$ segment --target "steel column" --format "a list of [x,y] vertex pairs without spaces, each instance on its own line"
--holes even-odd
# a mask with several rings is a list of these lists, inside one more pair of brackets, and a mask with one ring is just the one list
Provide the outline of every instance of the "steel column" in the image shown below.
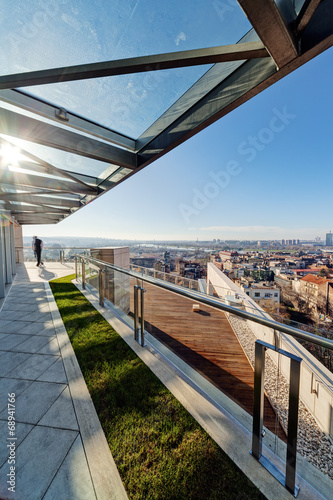
[[85,266],[85,261],[86,260],[82,259],[82,288],[85,289],[86,287],[86,283]]
[[266,348],[262,344],[255,342],[255,360],[254,383],[254,402],[253,421],[252,452],[253,456],[258,460],[261,458],[262,452],[262,438],[263,424],[264,402],[264,382],[265,360],[265,352]]
[[134,338],[138,343],[138,334],[139,326],[138,328],[139,320],[139,298],[138,294],[140,286],[134,285]]
[[[302,359],[288,352],[281,349],[276,349],[273,345],[257,340],[255,344],[255,363],[254,386],[253,436],[252,437],[252,455],[284,486],[296,497],[300,488],[295,484],[296,472],[297,432],[298,422],[299,393],[300,377],[300,364]],[[288,415],[287,446],[286,467],[285,477],[275,465],[262,454],[263,421],[264,405],[264,375],[265,353],[266,349],[271,349],[282,355],[289,357],[291,362],[290,369],[289,404]]]
[[288,423],[287,451],[286,470],[286,487],[290,492],[294,494],[295,490],[296,464],[297,442],[298,415],[299,401],[300,373],[300,361],[291,358],[290,367],[290,377],[289,400]]
[[145,329],[144,312],[144,293],[147,291],[141,287],[140,286],[140,290],[141,294],[140,293],[141,299],[141,319],[140,317],[141,323],[141,336],[140,334],[141,346],[143,347],[145,346],[144,333]]

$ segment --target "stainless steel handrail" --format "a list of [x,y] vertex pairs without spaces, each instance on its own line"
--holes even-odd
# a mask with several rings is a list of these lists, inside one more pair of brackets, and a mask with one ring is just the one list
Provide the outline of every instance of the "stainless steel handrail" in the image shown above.
[[306,341],[312,342],[324,348],[333,350],[333,340],[327,339],[281,323],[267,318],[260,317],[242,310],[232,307],[220,302],[220,300],[183,287],[171,284],[155,278],[122,268],[106,262],[86,256],[77,255],[77,258],[91,262],[95,264],[104,266],[114,270],[128,275],[132,277],[178,294],[190,299],[195,300],[204,304],[238,316],[270,328],[275,329],[299,339]]

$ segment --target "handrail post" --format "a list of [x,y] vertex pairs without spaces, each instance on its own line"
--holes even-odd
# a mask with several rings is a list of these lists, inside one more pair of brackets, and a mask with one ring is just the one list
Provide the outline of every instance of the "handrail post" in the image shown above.
[[145,327],[144,329],[145,324],[144,317],[144,293],[147,291],[141,287],[140,286],[141,304],[141,345],[143,348],[145,345],[144,335]]
[[290,365],[290,380],[289,399],[288,422],[287,450],[286,469],[286,487],[293,495],[295,492],[296,466],[297,440],[298,416],[299,400],[300,372],[300,361],[291,358]]
[[82,259],[82,288],[85,289],[86,289],[86,280],[85,265],[85,261],[86,260]]
[[78,261],[77,255],[75,255],[75,271],[76,281],[78,278],[78,263],[77,259]]
[[105,272],[104,268],[100,268],[99,271],[99,303],[103,308],[104,306],[104,284],[105,286],[104,279],[104,272]]
[[139,298],[138,294],[139,290],[139,286],[135,285],[134,286],[134,338],[137,342],[138,340],[138,333],[139,313],[139,308],[138,306]]
[[254,383],[254,399],[253,422],[252,449],[252,455],[258,460],[260,460],[262,453],[262,438],[263,422],[264,400],[264,383],[265,361],[265,348],[262,344],[255,342],[255,360]]
[[[296,476],[297,429],[298,425],[299,392],[300,382],[300,367],[302,359],[282,349],[276,349],[274,345],[269,344],[258,339],[255,343],[255,363],[254,386],[253,434],[252,437],[252,455],[290,492],[296,497],[299,489],[295,482]],[[264,381],[265,353],[266,349],[271,349],[281,354],[290,358],[289,406],[288,411],[287,448],[285,478],[276,466],[265,457],[262,453],[263,422],[264,404]]]

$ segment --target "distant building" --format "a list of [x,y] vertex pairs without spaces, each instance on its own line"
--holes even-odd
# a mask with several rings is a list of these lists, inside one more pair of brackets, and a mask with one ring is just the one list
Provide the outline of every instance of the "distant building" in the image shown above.
[[330,230],[330,232],[326,234],[326,246],[332,246],[333,248],[333,234]]
[[220,250],[219,255],[222,261],[223,262],[227,260],[229,260],[235,257],[238,257],[238,252],[236,251],[230,252],[232,251],[221,251]]
[[333,307],[333,282],[328,279],[309,274],[300,279],[300,289],[299,294],[308,306],[310,314],[312,313],[315,317],[321,314],[325,315],[332,313]]
[[280,289],[274,285],[270,285],[262,283],[252,283],[251,286],[241,286],[242,289],[247,295],[261,306],[265,308],[269,307],[277,311],[278,311],[280,302]]

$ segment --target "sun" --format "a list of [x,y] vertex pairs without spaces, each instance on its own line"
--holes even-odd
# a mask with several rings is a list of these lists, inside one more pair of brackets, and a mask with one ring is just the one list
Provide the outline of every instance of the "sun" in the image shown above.
[[17,165],[19,161],[22,157],[20,151],[16,148],[13,146],[6,144],[2,144],[0,147],[0,158],[1,162],[8,166],[13,166]]

